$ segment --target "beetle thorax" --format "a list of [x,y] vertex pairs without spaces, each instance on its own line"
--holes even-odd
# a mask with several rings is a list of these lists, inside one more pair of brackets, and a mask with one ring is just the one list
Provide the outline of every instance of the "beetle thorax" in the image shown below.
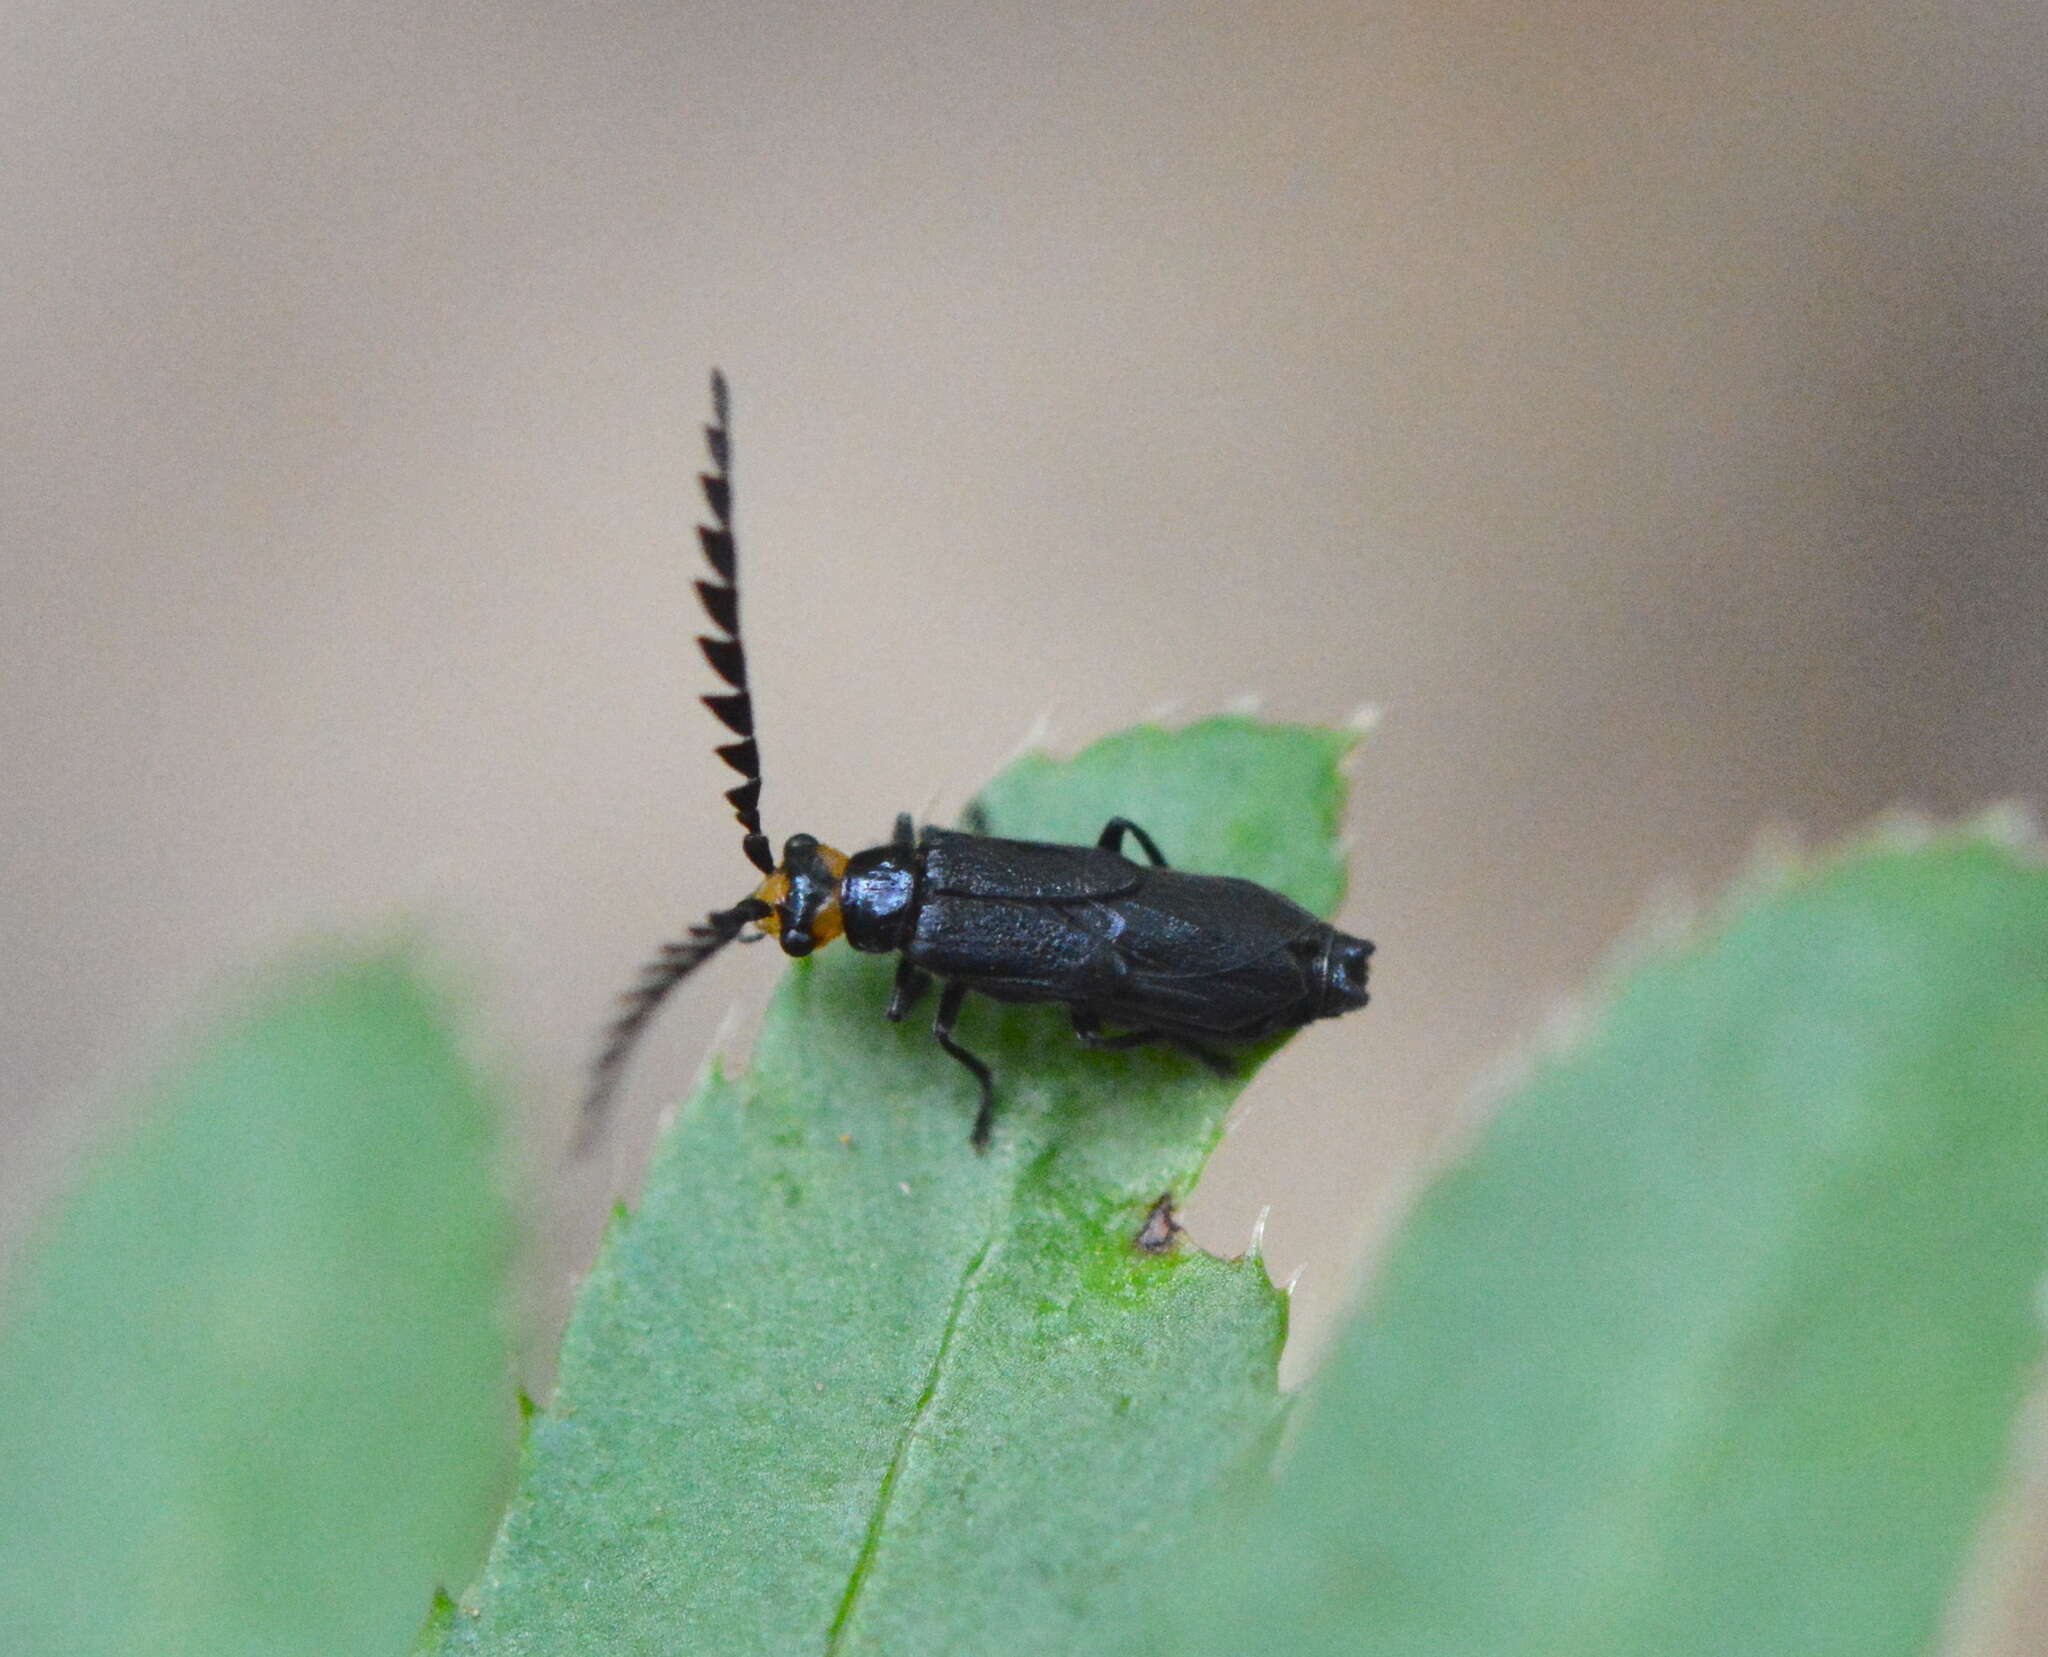
[[915,919],[917,883],[916,852],[905,846],[889,845],[858,852],[848,862],[843,880],[841,911],[845,935],[853,949],[880,954],[903,948]]

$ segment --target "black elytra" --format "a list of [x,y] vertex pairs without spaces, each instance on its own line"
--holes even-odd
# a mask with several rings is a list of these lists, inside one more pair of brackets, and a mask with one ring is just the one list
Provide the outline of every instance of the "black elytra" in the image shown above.
[[[699,638],[703,654],[730,691],[702,698],[736,739],[716,750],[743,778],[727,795],[742,829],[744,853],[765,877],[751,894],[693,927],[646,968],[608,1032],[585,1099],[579,1145],[595,1140],[632,1048],[663,999],[705,960],[753,926],[799,957],[842,935],[855,950],[900,957],[886,1017],[901,1021],[937,980],[942,986],[932,1032],[940,1046],[975,1077],[980,1097],[970,1140],[978,1151],[989,1146],[997,1095],[988,1065],[954,1039],[955,1023],[970,992],[1000,1001],[1063,1003],[1080,1043],[1101,1050],[1170,1042],[1227,1074],[1232,1062],[1219,1050],[1365,1006],[1371,942],[1338,931],[1294,902],[1250,880],[1173,870],[1149,833],[1123,817],[1110,818],[1094,845],[1055,844],[915,825],[904,813],[887,843],[846,856],[807,834],[790,835],[777,862],[760,820],[761,764],[740,630],[727,385],[713,371],[713,422],[705,428],[712,469],[700,478],[713,522],[698,530],[714,579],[696,582],[702,604],[719,634]],[[1142,864],[1122,854],[1127,836],[1145,853]]]

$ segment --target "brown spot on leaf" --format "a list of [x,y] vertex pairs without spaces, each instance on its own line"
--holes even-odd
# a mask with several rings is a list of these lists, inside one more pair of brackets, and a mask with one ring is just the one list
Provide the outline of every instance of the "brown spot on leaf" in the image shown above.
[[1175,1218],[1171,1192],[1161,1195],[1152,1207],[1135,1239],[1136,1246],[1147,1253],[1160,1254],[1168,1252],[1184,1229]]

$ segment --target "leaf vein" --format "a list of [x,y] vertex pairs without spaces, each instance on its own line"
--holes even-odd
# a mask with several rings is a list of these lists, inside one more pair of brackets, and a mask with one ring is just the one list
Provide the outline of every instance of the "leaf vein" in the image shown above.
[[825,1657],[832,1657],[841,1650],[841,1641],[875,1560],[899,1475],[933,1401],[967,1303],[994,1246],[994,1238],[986,1240],[962,1273],[924,1386],[898,1440],[879,1487],[874,1510],[847,1585],[829,1631]]

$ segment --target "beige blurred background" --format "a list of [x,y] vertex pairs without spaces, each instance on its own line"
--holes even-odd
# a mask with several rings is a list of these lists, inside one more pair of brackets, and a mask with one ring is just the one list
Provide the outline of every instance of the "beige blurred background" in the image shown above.
[[1353,926],[1380,941],[1372,1011],[1310,1033],[1261,1076],[1192,1213],[1199,1240],[1234,1252],[1260,1212],[1311,1349],[1401,1195],[1500,1054],[1525,1042],[1659,893],[1716,888],[1766,828],[1829,838],[1896,801],[1948,814],[2038,787],[2045,751],[2048,9],[1993,0],[1955,6],[1043,5],[112,5],[17,6],[0,66],[4,771],[0,1237],[11,1241],[122,1093],[266,962],[311,934],[417,928],[479,991],[484,1052],[513,1080],[529,1128],[536,1371],[571,1275],[729,1007],[757,1007],[775,966],[764,954],[723,961],[671,1015],[636,1071],[611,1157],[565,1170],[560,1156],[595,1025],[651,946],[739,888],[688,591],[704,369],[732,373],[769,827],[861,840],[902,807],[950,814],[1044,714],[1065,747],[1172,704],[1192,716],[1252,692],[1287,719],[1385,715],[1356,779]]

